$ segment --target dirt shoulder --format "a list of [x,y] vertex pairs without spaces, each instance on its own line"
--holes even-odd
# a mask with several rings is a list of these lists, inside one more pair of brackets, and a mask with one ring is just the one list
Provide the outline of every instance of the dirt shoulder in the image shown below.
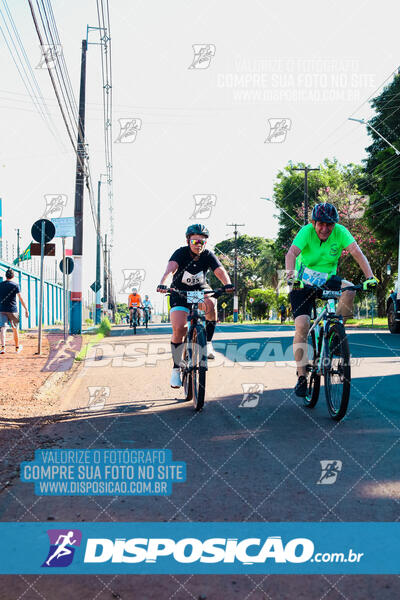
[[2,461],[0,480],[0,492],[17,475],[20,462],[33,453],[35,448],[54,445],[57,441],[41,434],[41,427],[57,419],[59,411],[59,398],[62,387],[79,365],[73,362],[73,353],[63,344],[59,334],[43,335],[42,355],[37,356],[37,335],[33,333],[22,333],[19,339],[24,348],[20,354],[16,353],[9,333],[7,337],[6,353],[0,356],[0,454]]

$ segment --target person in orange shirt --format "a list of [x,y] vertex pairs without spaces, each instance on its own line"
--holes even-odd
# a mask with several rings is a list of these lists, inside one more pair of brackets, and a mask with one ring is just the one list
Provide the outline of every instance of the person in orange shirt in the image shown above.
[[132,318],[133,320],[133,308],[137,308],[137,324],[141,323],[140,322],[140,315],[141,317],[140,309],[142,305],[142,302],[141,297],[137,292],[137,288],[132,288],[132,292],[129,296],[128,299],[128,306],[130,314],[130,327],[133,327]]

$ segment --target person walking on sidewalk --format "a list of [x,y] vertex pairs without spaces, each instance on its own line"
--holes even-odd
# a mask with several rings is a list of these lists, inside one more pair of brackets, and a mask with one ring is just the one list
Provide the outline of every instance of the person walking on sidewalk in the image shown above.
[[9,322],[12,328],[15,346],[17,353],[21,352],[23,346],[19,344],[19,338],[18,329],[19,319],[17,301],[17,296],[25,310],[25,314],[28,319],[29,312],[21,295],[19,285],[13,281],[14,275],[13,269],[9,268],[6,272],[6,281],[0,282],[0,354],[5,354],[5,341],[7,325]]

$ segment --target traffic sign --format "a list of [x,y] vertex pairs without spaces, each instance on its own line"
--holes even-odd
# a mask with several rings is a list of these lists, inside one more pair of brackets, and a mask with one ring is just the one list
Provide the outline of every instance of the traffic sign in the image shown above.
[[254,298],[252,296],[250,299],[249,297],[249,302],[252,304],[254,302]]
[[97,293],[101,288],[101,283],[96,281],[90,285],[90,287],[93,291],[93,292]]
[[[55,256],[55,243],[49,244],[46,243],[44,246],[44,256],[47,257],[51,257]],[[42,244],[38,243],[31,242],[30,247],[30,252],[31,256],[41,256],[41,245]]]
[[101,302],[104,303],[106,302],[106,297],[103,296],[101,299]]
[[[74,261],[71,257],[67,256],[66,258],[65,256],[65,274],[70,275],[72,272],[74,268]],[[64,260],[61,260],[59,264],[60,271],[64,274]]]
[[60,218],[54,218],[51,220],[55,227],[55,237],[75,237],[75,217],[62,217]]
[[36,242],[41,243],[42,228],[42,224],[44,221],[44,242],[46,243],[50,242],[53,238],[55,234],[56,229],[54,224],[50,220],[46,219],[39,219],[32,225],[31,232],[32,237]]
[[225,302],[224,301],[221,305],[221,306],[224,310],[227,306],[227,303]]

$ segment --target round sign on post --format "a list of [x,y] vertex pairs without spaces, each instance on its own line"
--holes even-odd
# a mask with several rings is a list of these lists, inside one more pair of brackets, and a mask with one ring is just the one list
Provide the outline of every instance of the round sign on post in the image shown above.
[[[69,276],[72,272],[74,268],[74,261],[71,257],[67,256],[66,258],[65,256],[65,269],[66,267],[65,274]],[[64,260],[62,259],[59,264],[59,269],[60,267],[61,272],[64,272],[63,268],[64,266]]]
[[252,304],[254,302],[254,298],[250,297],[252,298],[249,298],[249,302]]
[[32,237],[36,242],[41,243],[42,239],[42,223],[44,223],[44,242],[48,243],[54,238],[55,232],[55,226],[50,220],[46,219],[39,219],[32,225],[31,232]]

